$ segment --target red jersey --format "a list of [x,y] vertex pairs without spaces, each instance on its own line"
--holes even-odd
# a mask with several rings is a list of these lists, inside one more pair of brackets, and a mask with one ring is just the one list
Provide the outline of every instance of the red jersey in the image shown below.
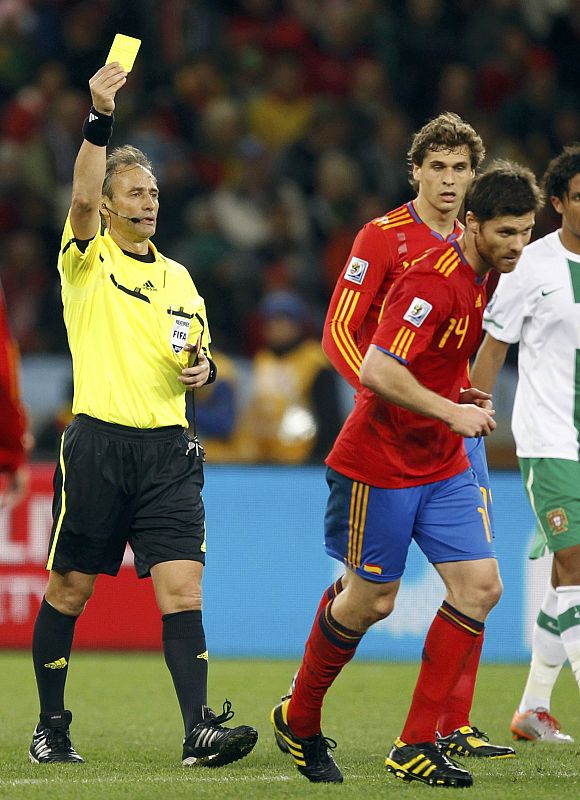
[[23,441],[26,425],[26,417],[19,397],[17,348],[10,334],[7,319],[4,295],[0,286],[0,471],[13,472],[25,462],[25,451]]
[[355,389],[360,390],[359,374],[361,363],[377,327],[386,295],[394,280],[419,256],[439,242],[455,240],[463,232],[463,226],[456,220],[454,230],[447,240],[423,223],[416,211],[413,202],[409,202],[384,216],[374,219],[363,227],[355,239],[344,270],[335,287],[328,310],[323,331],[323,349],[334,367]]
[[[485,279],[479,279],[466,261],[458,245],[454,243],[433,248],[401,275],[393,286],[372,343],[407,366],[423,386],[457,403],[464,382],[468,360],[480,344],[483,312],[486,304]],[[326,461],[329,466],[352,479],[375,486],[395,489],[431,483],[459,474],[469,466],[461,436],[454,433],[442,422],[387,402],[368,389],[363,388]]]

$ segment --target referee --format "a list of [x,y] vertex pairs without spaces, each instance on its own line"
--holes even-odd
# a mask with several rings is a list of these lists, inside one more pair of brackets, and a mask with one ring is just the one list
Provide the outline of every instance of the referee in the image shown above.
[[249,726],[223,727],[233,714],[228,700],[218,716],[207,705],[207,652],[202,619],[202,575],[205,556],[205,521],[201,492],[203,484],[203,449],[186,434],[185,392],[215,381],[216,370],[209,353],[210,340],[204,304],[185,267],[161,255],[149,240],[155,231],[160,197],[150,162],[142,152],[128,145],[106,153],[114,121],[115,95],[126,82],[126,73],[116,61],[99,69],[89,82],[93,105],[83,126],[83,141],[75,163],[71,207],[64,228],[58,265],[74,378],[73,421],[63,434],[55,480],[52,527],[47,566],[51,576],[35,624],[32,651],[40,702],[40,716],[28,754],[33,763],[83,762],[70,741],[71,711],[65,710],[64,693],[75,624],[93,591],[97,574],[117,575],[128,541],[133,550],[138,577],[151,577],[163,624],[163,648],[184,720],[183,765],[222,766],[246,756],[256,744],[257,731]]

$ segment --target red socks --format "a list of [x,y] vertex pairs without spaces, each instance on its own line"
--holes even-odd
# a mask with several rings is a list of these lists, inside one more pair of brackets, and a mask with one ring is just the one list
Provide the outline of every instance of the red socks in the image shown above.
[[438,727],[439,733],[443,736],[447,736],[460,727],[470,725],[470,714],[473,701],[476,680],[482,649],[484,637],[484,630],[476,640],[475,645],[466,660],[463,672],[445,705],[444,710],[439,718]]
[[294,691],[288,707],[288,723],[294,734],[301,738],[307,738],[321,732],[321,712],[323,700],[326,692],[342,669],[353,657],[363,634],[344,627],[333,618],[331,612],[332,602],[329,602],[317,616],[306,644],[304,658],[298,674]]
[[316,619],[326,606],[330,602],[343,590],[342,581],[342,577],[339,577],[334,583],[325,590],[321,598],[316,614]]
[[[479,640],[483,638],[484,624],[466,616],[444,601],[427,634],[422,656],[422,665],[411,705],[401,738],[406,743],[435,742],[435,735],[439,719],[443,716],[452,693],[462,677],[473,649],[479,646]],[[473,665],[473,685],[479,657]]]

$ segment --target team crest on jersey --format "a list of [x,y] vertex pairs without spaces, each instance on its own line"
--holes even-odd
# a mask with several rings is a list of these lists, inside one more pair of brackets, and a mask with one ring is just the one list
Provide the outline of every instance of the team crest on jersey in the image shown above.
[[190,319],[182,317],[175,317],[171,334],[171,344],[174,352],[177,354],[181,352],[187,342],[190,326]]
[[556,534],[568,531],[569,524],[567,514],[563,508],[557,508],[547,512],[546,516],[550,528],[553,534]]
[[425,300],[418,297],[415,297],[412,301],[408,309],[402,318],[416,327],[420,327],[432,309],[432,305]]
[[363,281],[368,267],[368,261],[354,257],[353,256],[346,269],[344,279],[360,285]]

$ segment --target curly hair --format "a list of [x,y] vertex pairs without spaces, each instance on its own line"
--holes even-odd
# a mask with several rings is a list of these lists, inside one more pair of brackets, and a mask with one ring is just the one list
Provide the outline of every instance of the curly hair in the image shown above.
[[106,169],[102,189],[102,194],[112,199],[113,195],[112,186],[113,177],[121,171],[126,168],[137,166],[143,167],[152,173],[152,164],[144,153],[138,149],[130,145],[125,145],[116,148],[108,155],[106,163]]
[[547,197],[556,197],[562,200],[569,190],[569,185],[570,181],[575,175],[580,173],[580,142],[575,142],[565,147],[561,153],[550,161],[542,179],[542,187]]
[[474,171],[480,166],[485,156],[485,148],[482,140],[473,127],[466,122],[458,115],[452,112],[444,112],[428,122],[414,135],[407,157],[411,172],[409,180],[414,189],[418,190],[418,185],[412,175],[413,165],[421,166],[427,153],[442,150],[452,151],[463,146],[467,146],[470,154],[471,166]]
[[502,216],[522,216],[530,212],[538,212],[543,206],[544,198],[535,176],[531,170],[515,162],[506,160],[496,160],[481,174],[474,179],[469,188],[465,200],[465,210],[470,211],[481,223]]

